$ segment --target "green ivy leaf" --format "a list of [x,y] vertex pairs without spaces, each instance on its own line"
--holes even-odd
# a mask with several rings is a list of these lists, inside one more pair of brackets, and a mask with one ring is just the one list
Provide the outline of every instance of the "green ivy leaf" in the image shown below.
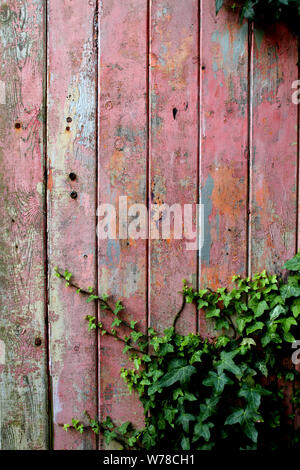
[[182,413],[184,414],[179,415],[176,421],[176,423],[181,425],[185,433],[189,433],[190,422],[193,421],[195,421],[195,416],[191,414],[187,413]]
[[228,352],[222,351],[220,356],[221,356],[220,360],[217,365],[217,370],[219,375],[225,370],[226,370],[237,376],[241,376],[242,375],[241,370],[234,362],[233,360],[235,356],[240,352],[236,350],[234,351]]
[[183,436],[181,442],[181,446],[182,450],[190,450],[190,440],[187,436]]
[[217,16],[222,7],[224,2],[224,0],[216,0],[216,14]]
[[191,376],[196,373],[196,369],[193,365],[189,365],[187,366],[181,367],[173,370],[165,374],[163,378],[160,380],[159,384],[161,388],[164,388],[169,387],[174,384],[174,383],[179,382],[182,384],[188,382]]
[[298,317],[300,314],[300,297],[299,299],[295,299],[293,303],[291,308],[292,310],[292,312],[295,318],[299,318]]
[[263,329],[265,325],[262,322],[258,321],[249,326],[246,330],[247,334],[248,335],[257,331],[257,330],[261,330]]
[[284,264],[283,268],[289,270],[289,271],[300,272],[300,252],[298,252],[293,258],[289,260]]
[[208,378],[202,381],[202,385],[213,387],[216,392],[216,393],[220,394],[223,392],[225,385],[229,384],[229,385],[233,384],[233,381],[223,372],[218,372],[218,374],[213,371],[209,371]]
[[259,302],[256,308],[253,308],[254,313],[254,317],[257,318],[263,315],[264,311],[268,309],[268,305],[266,301],[264,300],[260,302]]

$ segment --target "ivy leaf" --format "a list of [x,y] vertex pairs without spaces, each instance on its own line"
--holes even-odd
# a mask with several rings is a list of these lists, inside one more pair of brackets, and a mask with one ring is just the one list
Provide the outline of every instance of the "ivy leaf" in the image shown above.
[[291,285],[285,284],[280,288],[280,292],[283,299],[285,300],[292,297],[300,297],[300,287],[298,287]]
[[121,435],[125,435],[128,431],[128,429],[131,423],[128,421],[124,423],[117,428],[117,430]]
[[216,348],[224,347],[230,342],[230,338],[226,337],[228,336],[220,335],[222,336],[219,336],[216,342]]
[[211,434],[210,433],[210,429],[214,427],[214,424],[210,422],[206,423],[199,422],[195,425],[194,429],[194,433],[193,442],[197,441],[198,439],[202,437],[207,443],[210,439]]
[[176,423],[179,424],[181,424],[183,429],[185,433],[189,433],[190,422],[193,421],[195,421],[195,416],[191,414],[187,413],[184,413],[178,416]]
[[298,252],[293,258],[289,260],[284,264],[283,268],[288,270],[291,271],[300,272],[300,252]]
[[145,430],[143,435],[142,442],[147,450],[148,450],[155,446],[156,442],[155,435],[155,429],[153,425],[151,426],[150,426]]
[[215,317],[219,317],[220,315],[220,309],[215,307],[216,306],[213,306],[209,308],[206,311],[206,318],[209,319]]
[[249,420],[246,420],[243,424],[243,429],[246,435],[250,439],[255,443],[257,443],[258,437],[258,432],[256,429],[254,422]]
[[292,325],[296,325],[297,327],[297,322],[295,318],[293,317],[289,317],[285,319],[283,319],[280,321],[282,328],[284,332],[284,333],[288,333]]
[[164,376],[159,382],[160,387],[164,388],[169,387],[175,383],[179,381],[182,385],[183,384],[189,381],[190,377],[197,372],[196,368],[192,365],[188,365],[188,366],[181,367],[173,370],[165,374]]
[[266,377],[268,377],[268,369],[266,363],[262,361],[259,361],[255,363],[255,368],[256,366],[258,370]]
[[215,8],[216,6],[216,14],[217,16],[222,7],[224,2],[224,0],[216,0],[215,4],[216,2]]
[[241,343],[241,347],[243,347],[250,350],[251,346],[255,346],[256,344],[256,343],[253,338],[243,338],[242,342]]
[[199,350],[195,352],[192,356],[190,360],[190,364],[192,364],[196,362],[202,362],[202,359],[201,358],[203,354],[203,350]]
[[165,418],[171,426],[174,421],[176,415],[178,411],[176,408],[170,407],[166,407],[168,408],[164,408],[164,414]]
[[277,319],[281,314],[285,314],[287,309],[281,305],[278,305],[271,311],[270,316],[270,320],[273,321]]
[[284,340],[287,342],[292,343],[296,341],[295,337],[289,332],[285,332],[287,333],[284,333]]
[[115,305],[115,307],[113,311],[114,314],[117,315],[118,315],[119,312],[123,310],[124,310],[124,306],[122,305],[121,301],[118,300]]
[[209,305],[208,302],[203,299],[199,299],[197,303],[197,306],[198,310],[199,310]]
[[89,303],[93,301],[97,300],[100,298],[96,295],[90,295],[87,300],[86,302]]
[[244,417],[244,409],[241,409],[237,410],[227,417],[227,418],[224,424],[227,425],[231,425],[239,423],[240,425],[243,421]]
[[233,382],[224,372],[218,373],[218,374],[213,371],[209,371],[209,377],[205,379],[202,383],[204,384],[202,385],[213,387],[216,392],[218,393],[222,393],[226,384],[233,384]]
[[190,440],[187,436],[183,436],[181,442],[181,446],[182,450],[190,450]]
[[200,415],[199,417],[202,422],[213,415],[217,410],[217,406],[219,402],[220,398],[219,396],[215,396],[206,399],[204,404],[200,404]]
[[259,392],[258,392],[256,388],[252,388],[245,384],[244,384],[240,390],[238,394],[239,397],[244,397],[247,403],[247,407],[249,407],[249,409],[253,411],[257,411],[260,405],[261,401],[261,396]]
[[265,325],[262,322],[258,321],[251,325],[246,329],[247,335],[248,335],[258,330],[262,330]]
[[118,327],[122,324],[122,320],[116,317],[113,321],[111,325],[112,328],[116,326],[117,327]]
[[239,333],[242,333],[247,323],[251,322],[253,318],[252,316],[246,316],[244,317],[239,317],[236,319],[236,323],[238,330]]
[[159,353],[161,356],[165,356],[166,354],[174,352],[174,346],[172,344],[168,343],[164,343],[162,344],[161,344],[159,349]]
[[300,314],[300,299],[295,299],[292,305],[291,309],[293,314],[295,318],[299,318],[298,317]]
[[254,313],[254,317],[257,318],[261,316],[265,311],[266,310],[268,309],[268,305],[266,301],[264,300],[260,302],[259,302],[256,308],[253,308]]

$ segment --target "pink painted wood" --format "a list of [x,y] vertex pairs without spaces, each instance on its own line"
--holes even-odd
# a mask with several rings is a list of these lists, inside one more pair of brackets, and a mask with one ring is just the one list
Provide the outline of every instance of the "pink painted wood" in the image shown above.
[[44,2],[33,0],[22,2],[15,0],[10,0],[0,5],[0,207],[0,396],[0,450],[45,449],[48,445],[47,384],[47,368],[46,364],[47,350],[45,322],[44,230],[43,151],[43,122],[44,118],[43,95],[44,53],[43,49],[44,29]]
[[[214,2],[202,1],[201,6],[201,118],[200,126],[201,138],[200,160],[201,202],[204,206],[204,244],[201,252],[200,285],[216,288],[222,284],[229,284],[234,273],[245,275],[247,271],[247,200],[248,188],[247,184],[248,132],[248,27],[247,22],[241,25],[237,16],[224,9],[216,19]],[[212,332],[201,315],[200,322],[200,331]]]
[[[96,50],[94,42],[94,22],[96,11],[96,1],[49,0],[48,5],[48,124],[47,129],[48,151],[48,219],[49,241],[49,338],[50,374],[52,397],[54,444],[54,449],[90,449],[96,446],[93,433],[87,429],[81,436],[73,430],[64,431],[63,425],[76,418],[89,425],[83,411],[88,411],[92,417],[97,416],[97,380],[96,339],[95,334],[87,332],[87,323],[84,316],[96,314],[94,304],[86,305],[83,297],[75,295],[74,290],[68,289],[56,278],[53,270],[55,266],[72,272],[77,283],[85,287],[96,285],[96,206],[96,156]],[[72,171],[77,175],[76,180],[72,182],[69,175]],[[73,191],[78,195],[74,200],[70,195]]]
[[251,218],[250,222],[251,258],[251,273],[266,269],[271,272],[280,271],[284,261],[290,258],[295,253],[297,240],[297,221],[298,153],[297,142],[298,138],[297,107],[292,101],[292,84],[298,77],[298,48],[296,39],[286,27],[278,26],[264,32],[255,27],[254,31],[253,52],[252,144],[251,191]]
[[[151,23],[150,54],[150,183],[151,217],[154,227],[159,227],[168,217],[168,209],[162,209],[163,204],[177,205],[176,214],[184,213],[184,204],[195,205],[198,201],[198,83],[199,57],[198,0],[189,0],[182,2],[170,2],[163,0],[153,0],[151,4],[150,17]],[[161,331],[165,328],[172,326],[173,320],[182,303],[182,281],[185,277],[193,286],[197,286],[197,239],[194,248],[184,239],[175,239],[172,230],[167,239],[150,240],[150,251],[149,309],[151,326]],[[196,331],[195,309],[188,306],[185,310],[179,325],[180,331]],[[181,223],[183,229],[188,226]]]
[[[98,161],[99,189],[98,204],[112,204],[117,210],[118,220],[117,227],[120,221],[118,209],[120,197],[127,197],[128,209],[133,203],[146,204],[147,162],[147,0],[125,0],[121,2],[103,2],[100,13],[99,102],[99,150]],[[125,234],[124,239],[98,239],[99,291],[110,295],[112,301],[121,299],[126,309],[128,319],[137,321],[140,328],[145,330],[147,319],[147,240],[134,240]],[[100,368],[100,417],[104,419],[108,414],[118,424],[130,419],[139,426],[142,422],[142,410],[137,400],[130,396],[126,385],[120,377],[120,367],[127,363],[122,351],[124,346],[112,338],[103,336],[100,340],[99,362]],[[102,310],[101,317],[104,325],[110,327],[111,317]],[[129,214],[128,221],[132,219]]]

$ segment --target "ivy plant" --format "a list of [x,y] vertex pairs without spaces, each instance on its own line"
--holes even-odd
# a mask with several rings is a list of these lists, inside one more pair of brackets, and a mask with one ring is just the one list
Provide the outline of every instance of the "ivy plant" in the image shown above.
[[[55,270],[58,277],[65,279],[68,287],[74,287],[78,293],[87,295],[87,302],[100,302],[100,307],[108,313],[109,325],[105,325],[92,316],[87,317],[89,331],[98,330],[103,335],[109,335],[124,344],[124,353],[129,357],[131,366],[122,368],[120,372],[130,391],[138,394],[145,413],[145,426],[141,429],[135,429],[131,423],[113,423],[109,416],[101,423],[87,415],[91,428],[97,434],[102,433],[107,444],[116,439],[124,449],[171,450],[273,450],[299,447],[300,432],[295,425],[295,414],[300,405],[299,373],[292,362],[293,344],[300,335],[300,252],[284,265],[284,275],[280,276],[264,272],[245,278],[235,275],[231,289],[223,287],[214,291],[208,288],[195,290],[184,281],[182,293],[183,303],[172,324],[160,336],[152,327],[146,332],[140,330],[137,322],[124,320],[122,314],[124,308],[120,300],[113,304],[107,295],[100,297],[90,288],[86,291],[73,284],[71,272]],[[212,338],[204,337],[201,332],[182,335],[176,328],[179,317],[183,314],[186,303],[194,304],[196,310],[204,311],[208,321],[213,322],[216,335]],[[84,432],[83,426],[78,419],[73,419],[72,424],[66,424],[65,429],[73,428],[80,433]]]

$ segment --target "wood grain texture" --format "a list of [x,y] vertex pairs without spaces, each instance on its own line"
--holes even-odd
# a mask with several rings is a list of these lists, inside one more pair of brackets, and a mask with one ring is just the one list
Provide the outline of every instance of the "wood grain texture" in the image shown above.
[[251,230],[250,234],[251,246],[251,273],[266,269],[270,272],[280,271],[284,262],[295,254],[297,235],[297,177],[298,167],[297,142],[298,136],[297,107],[292,101],[292,84],[298,77],[298,50],[296,38],[285,26],[278,25],[264,31],[254,28],[253,73],[253,112],[251,186]]
[[[43,182],[43,131],[44,111],[43,107],[44,41],[43,1],[28,0],[24,1],[11,0],[0,4],[0,79],[1,89],[0,112],[0,220],[0,348],[1,352],[0,371],[0,449],[7,450],[36,449],[45,449],[48,443],[47,386],[45,316],[44,243],[44,226],[43,207],[44,203]],[[39,346],[35,345],[37,337],[42,340]]]
[[[248,187],[247,183],[248,133],[248,25],[239,23],[238,16],[225,9],[216,17],[214,1],[203,1],[201,5],[201,120],[200,124],[201,136],[200,163],[201,193],[201,202],[204,206],[204,245],[201,252],[200,285],[214,288],[229,284],[234,273],[245,275],[247,270],[247,201]],[[201,316],[200,331],[206,331],[205,322]]]
[[[163,204],[178,205],[177,213],[184,215],[184,204],[194,204],[193,222],[195,228],[196,206],[198,199],[198,85],[199,53],[198,0],[176,1],[154,0],[151,2],[150,57],[150,180],[151,219],[155,227],[162,229],[162,224],[168,219],[168,210],[163,209],[159,211]],[[175,222],[173,221],[169,238],[165,240],[160,232],[160,239],[150,241],[149,313],[151,325],[159,331],[171,326],[174,318],[182,303],[182,280],[186,279],[196,287],[197,281],[197,243],[194,250],[187,249],[187,239],[174,239]],[[181,331],[196,331],[196,317],[194,308],[187,306],[178,325]]]
[[[49,0],[48,6],[48,191],[49,267],[49,334],[50,372],[52,380],[54,449],[90,449],[96,446],[94,436],[88,428],[82,436],[71,430],[67,433],[62,429],[63,423],[71,423],[72,418],[77,418],[88,424],[83,412],[87,410],[93,418],[97,415],[97,395],[96,338],[94,333],[88,333],[85,316],[95,314],[95,308],[93,304],[86,305],[83,296],[76,296],[74,290],[66,288],[63,283],[56,278],[53,272],[55,266],[72,271],[76,282],[85,288],[96,285],[96,206],[96,160],[95,156],[96,142],[96,51],[94,41],[94,22],[96,11],[96,1],[83,2],[79,0]],[[73,171],[78,177],[72,182],[68,175]],[[78,192],[76,200],[69,197],[72,191]]]
[[[127,197],[128,209],[135,203],[146,205],[147,158],[147,0],[123,0],[122,2],[112,1],[104,1],[101,5],[99,27],[100,39],[99,76],[99,153],[98,159],[99,191],[98,204],[112,204],[118,215],[117,228],[119,224],[119,197]],[[128,320],[137,320],[140,328],[144,330],[146,325],[147,303],[146,291],[147,267],[147,241],[142,239],[133,239],[125,235],[124,239],[99,239],[99,291],[110,295],[112,300],[121,299],[125,307]],[[142,425],[142,409],[136,397],[130,396],[126,385],[120,377],[120,367],[126,365],[126,358],[122,353],[123,345],[111,338],[103,336],[100,340],[100,417],[104,419],[108,414],[117,424],[129,420],[138,425]],[[101,311],[101,321],[110,328],[111,316]],[[134,219],[134,214],[128,216],[128,224]]]

